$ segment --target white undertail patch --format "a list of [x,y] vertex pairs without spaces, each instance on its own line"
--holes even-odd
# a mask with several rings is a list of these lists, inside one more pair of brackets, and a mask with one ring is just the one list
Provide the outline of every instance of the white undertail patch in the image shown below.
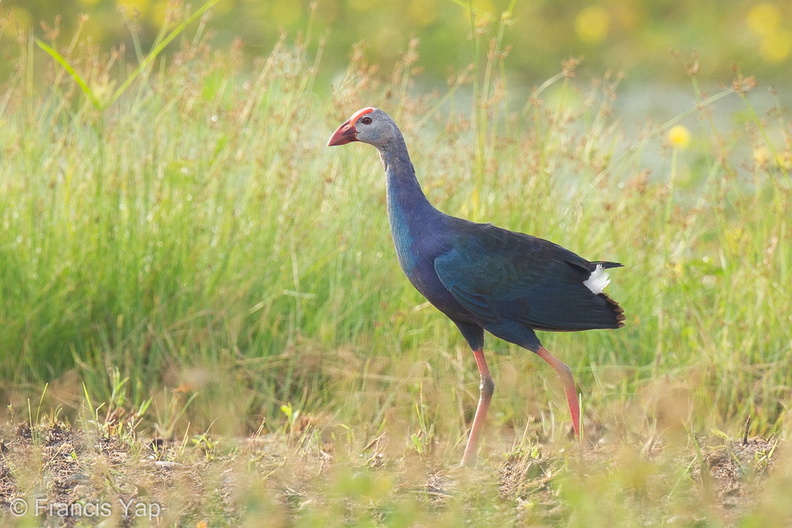
[[595,294],[599,294],[603,292],[604,289],[610,282],[609,276],[601,264],[597,264],[595,269],[587,280],[582,283]]

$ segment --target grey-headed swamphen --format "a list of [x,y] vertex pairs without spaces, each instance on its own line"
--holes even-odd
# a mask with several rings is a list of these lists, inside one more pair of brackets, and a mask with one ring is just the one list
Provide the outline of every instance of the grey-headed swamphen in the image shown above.
[[602,290],[610,282],[605,269],[622,266],[616,262],[589,261],[558,245],[540,238],[450,216],[439,211],[428,202],[417,180],[403,136],[392,118],[382,110],[370,107],[359,110],[337,129],[330,139],[328,146],[343,145],[358,140],[378,148],[386,172],[388,214],[399,263],[412,284],[426,299],[455,323],[473,351],[481,379],[479,399],[462,462],[469,465],[475,461],[477,445],[494,389],[494,384],[483,354],[484,331],[534,352],[553,367],[563,381],[575,435],[580,436],[580,409],[573,376],[568,366],[552,355],[541,344],[534,331],[575,331],[595,329],[614,329],[623,326],[623,309]]

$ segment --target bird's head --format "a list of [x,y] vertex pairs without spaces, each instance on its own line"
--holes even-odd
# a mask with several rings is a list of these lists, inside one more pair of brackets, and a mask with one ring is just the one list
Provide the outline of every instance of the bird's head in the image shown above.
[[392,119],[383,111],[376,108],[368,107],[357,111],[333,133],[327,146],[334,146],[343,145],[355,141],[359,141],[380,147],[397,137],[399,133]]

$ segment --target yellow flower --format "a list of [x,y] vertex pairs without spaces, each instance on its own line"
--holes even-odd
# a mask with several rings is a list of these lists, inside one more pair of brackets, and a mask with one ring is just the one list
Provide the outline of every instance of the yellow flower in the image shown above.
[[684,125],[675,125],[668,131],[667,138],[668,143],[675,148],[684,149],[688,147],[691,137],[690,131]]
[[766,35],[774,33],[779,27],[781,19],[781,13],[779,9],[775,4],[768,2],[761,2],[750,9],[747,16],[747,22],[749,27],[758,35]]
[[792,34],[786,26],[782,26],[783,18],[782,11],[772,2],[762,2],[749,9],[746,18],[746,22],[749,28],[760,38],[759,51],[760,56],[768,62],[783,62],[792,52]]
[[760,47],[760,54],[767,62],[782,62],[787,58],[792,50],[792,32],[785,30],[779,30],[762,36]]
[[581,10],[577,15],[574,22],[575,28],[578,38],[582,41],[590,44],[594,44],[603,40],[608,34],[610,22],[610,15],[608,11],[600,6],[592,5]]

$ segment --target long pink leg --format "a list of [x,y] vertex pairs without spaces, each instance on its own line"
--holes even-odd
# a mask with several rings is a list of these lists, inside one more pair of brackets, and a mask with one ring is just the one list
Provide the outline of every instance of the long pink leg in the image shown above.
[[567,365],[548,352],[544,347],[540,346],[537,355],[547,362],[558,374],[563,382],[570,412],[572,419],[575,436],[579,439],[580,431],[580,409],[574,380],[571,371]]
[[480,386],[480,394],[476,411],[463,457],[463,465],[471,466],[475,464],[477,447],[481,431],[485,422],[488,409],[494,389],[494,383],[491,376],[484,357],[483,349],[473,351],[479,372],[481,381]]

